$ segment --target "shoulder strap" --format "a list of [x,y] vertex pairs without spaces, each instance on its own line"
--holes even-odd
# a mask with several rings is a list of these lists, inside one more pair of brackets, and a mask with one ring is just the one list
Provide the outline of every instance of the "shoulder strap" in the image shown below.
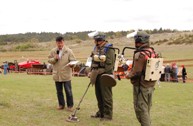
[[146,59],[149,58],[157,58],[157,56],[154,50],[155,49],[151,47],[147,49],[142,49],[138,51],[140,51],[142,55],[144,55]]
[[105,44],[105,45],[104,49],[105,47],[104,51],[105,55],[109,49],[109,47],[112,47],[114,45],[112,44],[109,43]]

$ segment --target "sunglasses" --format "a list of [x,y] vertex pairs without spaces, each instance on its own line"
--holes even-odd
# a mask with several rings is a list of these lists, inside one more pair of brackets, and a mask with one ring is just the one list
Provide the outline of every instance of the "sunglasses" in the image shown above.
[[105,41],[101,38],[94,39],[96,40],[94,41],[98,42]]
[[134,37],[136,44],[138,42],[142,42],[149,38],[147,35],[146,37],[140,36],[134,36]]

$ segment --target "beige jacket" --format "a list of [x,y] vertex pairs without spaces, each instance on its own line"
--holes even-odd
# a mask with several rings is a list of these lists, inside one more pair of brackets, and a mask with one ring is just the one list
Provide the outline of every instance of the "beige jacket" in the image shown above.
[[48,62],[52,64],[53,66],[53,80],[57,82],[59,82],[70,81],[72,77],[72,68],[68,67],[70,66],[65,66],[71,61],[72,61],[76,60],[74,55],[72,51],[72,50],[65,46],[64,46],[62,50],[62,55],[60,60],[59,58],[58,62],[55,58],[55,57],[57,54],[57,49],[59,48],[53,48],[50,52],[49,56],[48,57]]

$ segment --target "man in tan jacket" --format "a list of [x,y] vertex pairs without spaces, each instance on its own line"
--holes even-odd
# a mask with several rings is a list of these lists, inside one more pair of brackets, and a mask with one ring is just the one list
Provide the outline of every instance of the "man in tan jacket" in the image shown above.
[[55,82],[56,89],[57,91],[57,96],[59,105],[60,106],[56,109],[61,110],[65,108],[65,102],[63,92],[63,87],[64,87],[66,95],[67,106],[67,110],[68,110],[72,111],[73,105],[73,96],[71,87],[72,69],[73,66],[72,65],[68,65],[68,63],[75,60],[75,57],[71,49],[64,45],[64,38],[60,36],[56,38],[56,43],[57,47],[53,48],[50,53],[48,57],[48,62],[52,64],[53,66],[53,79]]

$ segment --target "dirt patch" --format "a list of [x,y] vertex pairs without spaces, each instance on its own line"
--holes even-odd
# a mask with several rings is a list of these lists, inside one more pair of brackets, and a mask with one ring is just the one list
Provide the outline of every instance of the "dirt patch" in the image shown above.
[[192,83],[193,82],[193,78],[189,78],[185,81],[187,82],[191,82]]
[[179,59],[177,60],[168,60],[164,61],[164,63],[168,63],[177,62],[182,62],[193,61],[193,59]]

